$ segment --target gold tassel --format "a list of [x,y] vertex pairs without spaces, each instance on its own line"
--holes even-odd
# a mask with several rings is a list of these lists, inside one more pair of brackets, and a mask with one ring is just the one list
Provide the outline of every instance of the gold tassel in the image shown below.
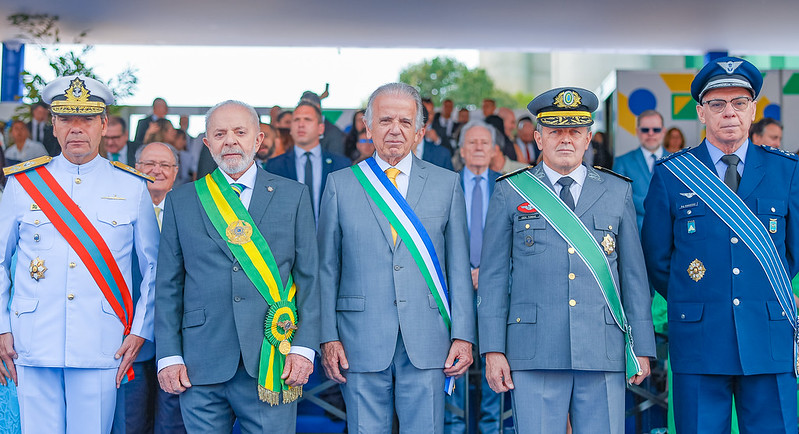
[[303,389],[302,385],[297,387],[290,387],[286,390],[283,391],[283,403],[286,404],[290,403],[296,400],[302,396]]
[[259,384],[258,389],[259,398],[262,402],[266,402],[273,406],[279,404],[279,398],[280,396],[278,392],[271,391],[260,385]]

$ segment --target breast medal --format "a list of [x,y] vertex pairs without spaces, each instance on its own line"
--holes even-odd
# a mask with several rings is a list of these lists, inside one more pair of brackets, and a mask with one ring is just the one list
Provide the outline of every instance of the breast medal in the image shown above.
[[37,257],[31,261],[29,269],[31,278],[37,281],[45,277],[44,274],[47,269],[44,264],[44,260]]
[[606,234],[601,243],[605,253],[608,255],[612,254],[615,250],[615,240],[609,235],[611,234]]
[[690,264],[687,270],[690,277],[696,282],[697,282],[703,278],[706,270],[702,262],[695,258]]

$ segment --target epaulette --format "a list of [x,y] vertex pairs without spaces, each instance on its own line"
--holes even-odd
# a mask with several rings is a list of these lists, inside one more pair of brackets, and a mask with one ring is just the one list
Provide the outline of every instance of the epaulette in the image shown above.
[[687,147],[683,149],[671,154],[663,156],[657,160],[656,159],[655,165],[660,164],[666,161],[679,155],[681,155],[687,152],[691,149],[693,149],[691,147]]
[[496,182],[498,182],[509,177],[528,170],[536,166],[532,165],[529,165],[529,166],[512,171],[500,176],[496,179]]
[[762,146],[757,145],[757,147],[762,149],[770,153],[782,156],[790,159],[795,161],[799,160],[799,156],[794,153],[786,151],[782,149],[764,145]]
[[37,158],[33,159],[11,166],[4,168],[3,172],[5,176],[8,176],[27,171],[34,168],[39,167],[48,163],[53,159],[49,156],[42,156]]
[[615,172],[610,169],[600,166],[593,166],[593,168],[600,171],[617,177],[628,182],[632,182],[634,181],[630,178]]
[[118,161],[111,161],[110,164],[115,167],[122,170],[151,182],[155,181],[154,177],[141,172],[134,168]]

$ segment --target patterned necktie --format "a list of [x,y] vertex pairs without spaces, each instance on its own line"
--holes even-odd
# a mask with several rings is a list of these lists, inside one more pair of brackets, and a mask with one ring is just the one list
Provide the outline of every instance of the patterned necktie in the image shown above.
[[483,194],[481,184],[483,176],[476,176],[474,179],[475,182],[472,194],[470,216],[470,262],[472,268],[478,268],[480,265],[483,229],[482,221],[483,209]]
[[305,163],[304,184],[308,187],[311,200],[312,204],[312,209],[316,217],[316,206],[314,193],[313,178],[313,173],[311,159],[312,154],[308,151],[303,154],[306,158]]
[[570,191],[570,187],[574,181],[571,177],[567,176],[563,176],[556,182],[562,186],[559,197],[573,212],[575,208],[575,204],[574,199]]
[[231,183],[230,186],[239,198],[241,198],[240,197],[242,193],[247,187],[246,185],[239,183]]
[[[390,167],[384,171],[386,175],[395,187],[397,187],[396,178],[401,171],[393,167]],[[397,234],[396,230],[391,225],[391,232],[393,241],[396,246]]]
[[162,211],[160,207],[156,206],[154,206],[155,215],[157,220],[158,226],[160,231],[162,227],[162,220],[161,215]]
[[737,192],[740,180],[740,175],[738,172],[737,167],[740,162],[740,158],[734,154],[728,154],[721,157],[721,159],[724,163],[728,165],[725,174],[724,179],[724,183],[728,186],[735,192]]

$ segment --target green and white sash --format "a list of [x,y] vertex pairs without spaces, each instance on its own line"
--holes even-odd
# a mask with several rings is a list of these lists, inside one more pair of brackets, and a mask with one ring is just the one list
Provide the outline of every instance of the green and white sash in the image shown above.
[[620,298],[620,293],[606,256],[599,244],[590,231],[570,208],[566,206],[552,190],[527,170],[507,178],[510,185],[521,197],[535,207],[546,220],[569,245],[573,247],[578,255],[588,267],[599,286],[608,307],[616,323],[625,336],[626,377],[631,378],[642,370],[633,349],[634,344],[631,328],[627,320]]

